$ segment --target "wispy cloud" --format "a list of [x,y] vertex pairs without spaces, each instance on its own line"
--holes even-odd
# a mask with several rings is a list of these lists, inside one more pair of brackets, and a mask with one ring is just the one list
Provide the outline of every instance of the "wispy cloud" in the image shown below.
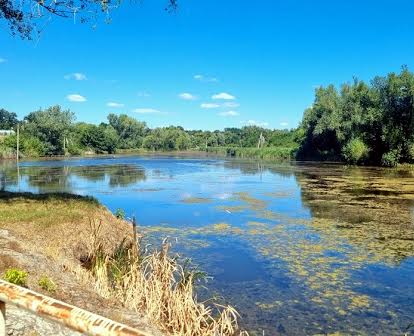
[[236,111],[224,111],[226,112],[222,112],[218,113],[218,115],[226,117],[232,117],[239,116],[239,113]]
[[156,109],[150,108],[137,108],[132,111],[139,114],[162,114],[162,112]]
[[140,97],[149,97],[151,96],[150,93],[149,93],[145,91],[141,91],[136,94]]
[[8,60],[4,58],[0,58],[0,65],[2,63],[6,63],[7,61]]
[[67,100],[71,101],[72,102],[85,102],[87,99],[83,96],[79,94],[71,94],[66,96]]
[[240,104],[235,102],[226,102],[222,103],[203,103],[199,106],[202,108],[206,109],[223,108],[236,108],[240,106]]
[[267,122],[261,122],[254,120],[247,120],[249,121],[245,122],[246,125],[251,126],[268,127],[269,125],[269,123]]
[[186,92],[185,93],[181,93],[177,96],[181,99],[186,100],[194,100],[198,99],[198,97],[190,93]]
[[195,75],[194,74],[193,78],[198,81],[203,82],[216,82],[220,81],[218,79],[214,77],[210,77],[199,74]]
[[68,80],[73,80],[82,81],[87,80],[87,78],[85,74],[76,72],[77,73],[72,73],[64,76],[65,79]]
[[212,99],[215,100],[235,100],[236,98],[236,97],[230,94],[223,92],[224,93],[219,93],[212,96]]
[[289,125],[288,122],[282,122],[281,121],[280,126],[285,127],[287,127]]
[[108,107],[117,108],[121,108],[125,106],[125,104],[121,103],[113,102],[109,102],[106,104]]
[[203,103],[199,106],[204,109],[210,109],[219,108],[220,106],[219,104],[213,103]]
[[240,104],[235,102],[226,102],[222,104],[223,107],[232,108],[236,108],[240,106]]

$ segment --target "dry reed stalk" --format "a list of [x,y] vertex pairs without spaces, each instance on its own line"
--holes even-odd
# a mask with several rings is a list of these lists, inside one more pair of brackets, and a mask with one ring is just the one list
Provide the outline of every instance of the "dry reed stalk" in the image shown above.
[[[151,321],[172,335],[193,336],[220,335],[234,335],[238,330],[238,315],[235,309],[230,306],[208,305],[204,303],[197,302],[197,298],[194,292],[194,281],[192,273],[187,277],[182,267],[177,263],[176,259],[171,257],[169,251],[169,243],[164,242],[160,251],[154,251],[141,258],[136,258],[132,251],[128,251],[128,258],[127,271],[116,278],[111,277],[111,270],[120,271],[116,260],[106,256],[104,262],[97,262],[93,273],[95,277],[95,287],[98,292],[105,297],[112,297],[118,299],[126,306],[146,315]],[[219,311],[218,316],[214,316],[214,311]]]

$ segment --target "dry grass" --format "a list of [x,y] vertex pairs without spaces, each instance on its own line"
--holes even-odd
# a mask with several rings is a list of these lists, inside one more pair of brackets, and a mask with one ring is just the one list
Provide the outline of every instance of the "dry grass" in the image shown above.
[[198,302],[194,290],[195,284],[201,273],[182,265],[178,261],[178,256],[173,256],[170,252],[170,244],[164,240],[160,249],[150,252],[139,249],[139,243],[135,244],[125,239],[112,255],[104,254],[96,236],[99,232],[94,225],[90,241],[95,243],[92,247],[96,250],[90,255],[91,267],[95,288],[103,297],[115,299],[121,302],[127,307],[143,314],[152,322],[170,335],[194,336],[215,335],[224,335],[247,334],[240,331],[238,327],[238,315],[235,309],[230,306],[223,306],[210,302]]
[[[0,228],[8,230],[17,238],[19,243],[9,247],[13,250],[40,253],[52,264],[47,270],[56,268],[56,273],[51,272],[50,276],[57,280],[64,274],[59,273],[60,265],[65,269],[65,279],[58,280],[59,290],[56,295],[67,295],[61,299],[77,305],[76,297],[80,295],[67,277],[70,272],[85,292],[91,291],[110,302],[114,302],[118,308],[134,312],[137,320],[143,317],[168,335],[198,336],[217,335],[233,335],[239,333],[237,312],[231,307],[218,305],[211,302],[198,302],[194,288],[200,272],[189,269],[170,253],[168,243],[164,242],[158,251],[143,251],[138,244],[133,243],[131,225],[116,218],[94,200],[78,196],[63,194],[41,195],[0,192]],[[2,255],[0,259],[0,266],[5,269],[15,265],[17,261]],[[31,275],[39,275],[35,266],[30,264],[34,259],[28,257],[23,260]],[[93,311],[94,303],[83,308]],[[105,309],[111,312],[117,309]],[[100,307],[95,307],[98,312]]]

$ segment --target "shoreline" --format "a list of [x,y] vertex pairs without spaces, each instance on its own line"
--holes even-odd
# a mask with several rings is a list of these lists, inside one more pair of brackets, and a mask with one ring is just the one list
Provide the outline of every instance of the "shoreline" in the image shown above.
[[[222,335],[233,336],[238,329],[237,318],[234,308],[227,306],[220,308],[217,316],[193,296],[195,284],[187,279],[195,275],[182,273],[181,264],[169,250],[169,243],[162,243],[160,248],[152,251],[141,250],[139,238],[134,245],[133,225],[128,221],[118,218],[93,197],[62,193],[40,194],[0,191],[0,276],[5,278],[7,271],[26,273],[27,283],[19,284],[46,295],[108,318],[145,331],[154,336],[174,334],[185,326],[194,336],[206,336],[217,330],[226,330]],[[41,283],[41,278],[46,278],[53,286],[44,289]],[[180,309],[185,309],[189,315],[183,320]],[[25,325],[26,330],[31,330],[32,325]],[[163,313],[168,310],[168,318]],[[159,298],[165,298],[160,303]]]

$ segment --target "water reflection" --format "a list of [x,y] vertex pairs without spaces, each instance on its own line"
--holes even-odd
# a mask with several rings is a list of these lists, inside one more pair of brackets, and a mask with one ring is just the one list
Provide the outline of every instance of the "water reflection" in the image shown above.
[[111,209],[124,208],[128,215],[136,214],[149,243],[156,243],[166,236],[177,239],[176,250],[185,255],[191,257],[213,276],[208,293],[201,291],[200,295],[208,297],[214,294],[225,297],[240,310],[245,325],[253,334],[280,335],[343,333],[348,334],[403,334],[414,318],[414,236],[413,217],[414,195],[414,171],[365,168],[352,168],[336,165],[295,164],[269,164],[236,160],[222,160],[130,157],[126,158],[23,163],[20,169],[20,184],[15,166],[3,165],[0,169],[1,182],[5,188],[16,189],[18,184],[22,189],[44,192],[53,191],[82,192],[96,197]]
[[47,192],[74,192],[74,186],[78,185],[80,179],[95,183],[102,183],[104,188],[117,188],[130,186],[146,179],[145,169],[135,165],[121,164],[109,165],[105,164],[101,165],[69,166],[65,165],[41,166],[34,165],[19,167],[11,163],[3,163],[0,167],[0,187],[4,189],[6,186],[11,187],[17,187],[20,179],[23,185],[23,188],[27,187],[30,191]]

